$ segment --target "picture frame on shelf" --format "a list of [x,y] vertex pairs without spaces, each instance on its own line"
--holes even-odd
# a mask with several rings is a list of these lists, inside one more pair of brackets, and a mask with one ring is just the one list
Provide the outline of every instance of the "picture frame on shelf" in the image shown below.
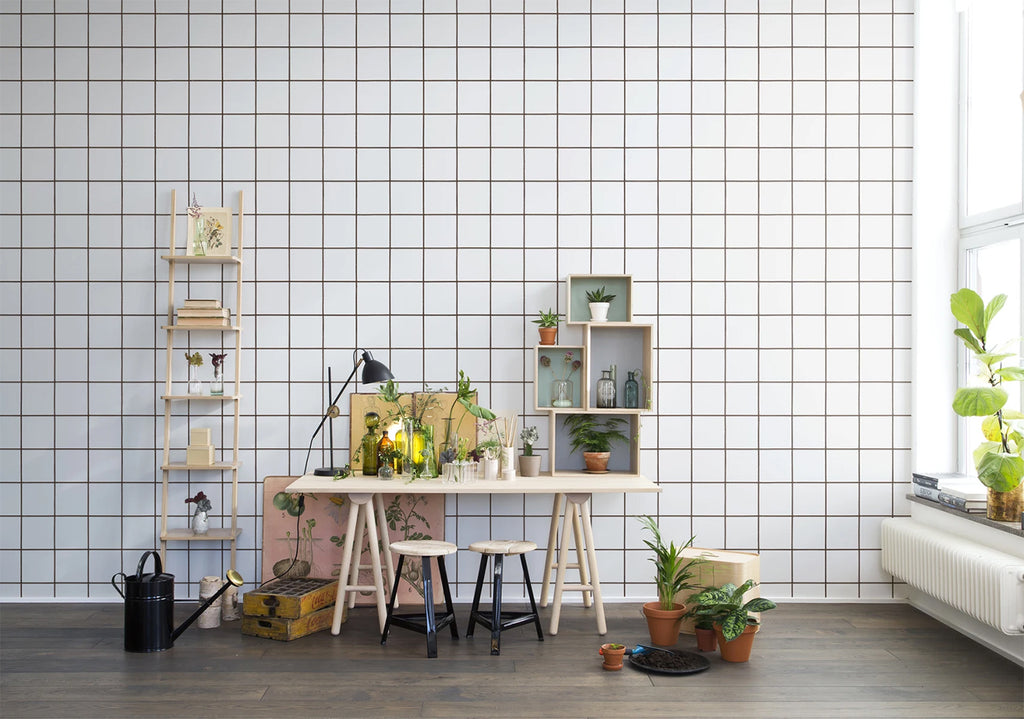
[[231,208],[221,207],[201,207],[199,217],[188,216],[186,255],[191,256],[202,256],[223,257],[232,255],[233,243],[233,216]]

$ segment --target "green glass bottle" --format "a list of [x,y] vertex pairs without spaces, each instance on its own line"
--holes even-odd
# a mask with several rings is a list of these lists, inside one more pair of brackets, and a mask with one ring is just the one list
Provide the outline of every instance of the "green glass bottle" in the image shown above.
[[367,431],[362,440],[361,446],[362,462],[362,472],[364,476],[377,476],[378,460],[377,446],[379,441],[375,430],[379,424],[379,416],[377,412],[370,411],[365,414],[364,420]]
[[639,387],[637,382],[634,377],[634,372],[630,371],[628,373],[628,378],[624,386],[624,406],[627,408],[638,408],[639,392]]

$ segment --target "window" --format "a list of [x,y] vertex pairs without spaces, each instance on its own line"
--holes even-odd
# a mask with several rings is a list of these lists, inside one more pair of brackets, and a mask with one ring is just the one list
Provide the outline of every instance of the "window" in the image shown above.
[[[1024,26],[1024,0],[969,0],[961,14],[960,51],[960,283],[977,291],[987,302],[998,293],[1007,294],[1007,303],[991,325],[989,335],[996,344],[1024,335],[1024,180]],[[980,419],[960,419],[959,461],[961,471],[974,474],[972,452],[981,440]],[[972,355],[965,347],[960,356],[960,384],[974,382],[978,369]],[[1024,404],[1024,383],[1012,383],[1005,387],[1010,394],[1007,407],[1019,410]],[[1019,357],[1009,360],[1019,364]]]

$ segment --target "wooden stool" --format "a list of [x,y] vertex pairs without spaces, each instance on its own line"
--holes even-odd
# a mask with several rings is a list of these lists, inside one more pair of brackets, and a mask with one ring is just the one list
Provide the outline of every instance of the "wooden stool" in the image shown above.
[[[477,623],[491,630],[491,655],[500,655],[500,634],[503,629],[507,629],[531,622],[535,624],[539,642],[544,639],[527,565],[525,554],[536,549],[537,545],[531,541],[501,540],[483,540],[469,545],[469,550],[482,554],[466,636],[470,638]],[[502,612],[502,590],[503,558],[507,555],[520,555],[525,584],[530,602],[530,612]],[[479,606],[483,583],[489,555],[494,557],[492,608],[489,615],[479,611]]]
[[[399,555],[395,571],[395,579],[388,603],[386,617],[381,636],[381,645],[386,644],[391,624],[425,634],[427,639],[427,658],[437,658],[436,631],[450,625],[452,639],[459,639],[444,560],[444,556],[458,551],[456,545],[448,542],[433,540],[404,540],[391,543],[390,548]],[[421,557],[424,595],[424,612],[420,614],[394,614],[394,607],[403,565],[406,556]],[[429,558],[436,557],[445,601],[445,612],[435,617],[432,577]]]

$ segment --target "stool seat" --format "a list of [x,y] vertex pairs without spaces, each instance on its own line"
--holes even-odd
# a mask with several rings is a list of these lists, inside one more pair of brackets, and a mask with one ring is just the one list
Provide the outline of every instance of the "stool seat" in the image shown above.
[[[491,631],[491,655],[500,655],[500,638],[503,630],[530,623],[535,625],[539,642],[544,640],[525,555],[538,547],[535,542],[523,540],[482,540],[469,545],[469,550],[482,554],[466,636],[470,638],[477,623]],[[505,555],[519,555],[525,584],[531,610],[515,612],[505,611],[502,607],[502,593],[503,561]],[[490,612],[480,612],[480,600],[487,567],[489,559],[493,559],[494,565],[493,575],[492,606]]]
[[429,557],[438,557],[448,555],[457,552],[457,546],[452,543],[439,540],[402,540],[390,543],[391,552],[406,556]]
[[535,542],[523,540],[482,540],[469,545],[468,550],[482,554],[493,555],[499,554],[509,556],[520,555],[537,549],[537,545]]

